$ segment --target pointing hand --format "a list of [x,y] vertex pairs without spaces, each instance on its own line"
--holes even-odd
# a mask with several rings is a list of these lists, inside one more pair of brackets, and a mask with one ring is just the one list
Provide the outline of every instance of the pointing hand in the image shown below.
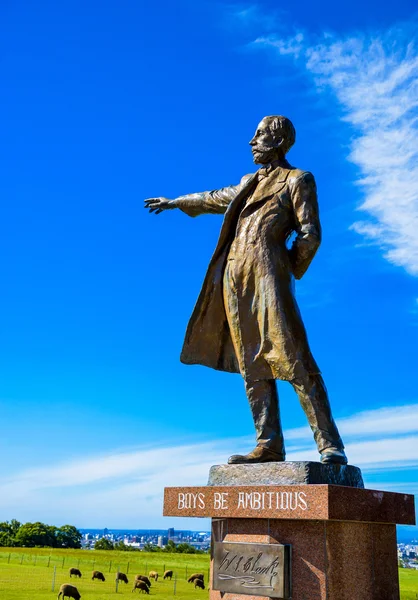
[[170,200],[164,197],[158,197],[156,198],[150,198],[145,200],[145,208],[149,209],[149,213],[155,212],[157,215],[165,210],[171,210],[177,207],[174,200]]

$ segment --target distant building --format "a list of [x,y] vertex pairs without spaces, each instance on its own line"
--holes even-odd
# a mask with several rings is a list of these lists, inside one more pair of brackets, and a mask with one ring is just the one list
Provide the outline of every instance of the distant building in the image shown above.
[[136,548],[141,548],[141,545],[143,548],[143,543],[142,545],[138,542],[130,542],[125,545],[130,546]]
[[208,548],[208,542],[200,542],[192,541],[191,540],[190,545],[197,549],[204,549]]
[[174,532],[175,532],[174,528],[169,528],[168,531],[168,539],[170,539],[174,538]]
[[157,546],[161,548],[163,547],[163,538],[162,536],[158,536],[157,541]]

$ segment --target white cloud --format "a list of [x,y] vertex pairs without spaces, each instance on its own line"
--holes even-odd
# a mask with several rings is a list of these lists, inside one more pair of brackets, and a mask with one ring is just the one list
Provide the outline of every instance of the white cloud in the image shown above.
[[202,466],[208,468],[216,461],[222,461],[225,453],[235,443],[241,447],[244,439],[240,438],[235,440],[222,440],[216,443],[208,442],[180,446],[138,449],[131,451],[117,451],[111,454],[95,456],[55,465],[24,471],[15,476],[3,479],[0,484],[0,497],[27,494],[29,491],[56,487],[63,488],[78,486],[100,486],[110,480],[121,482],[126,481],[133,477],[142,481],[152,481],[158,484],[162,473],[165,478],[170,480],[177,476],[177,466],[181,465],[183,479],[193,481],[199,480],[197,484],[207,483],[201,480]]
[[267,36],[257,38],[255,44],[277,52],[280,56],[290,55],[296,59],[301,58],[305,67],[314,78],[318,89],[332,89],[343,110],[343,119],[353,127],[355,134],[351,144],[350,160],[357,165],[361,173],[357,182],[364,192],[364,200],[359,208],[368,215],[366,219],[353,223],[352,229],[382,248],[385,258],[391,263],[404,268],[412,275],[418,275],[418,57],[416,34],[408,29],[399,28],[380,35],[368,36],[353,36],[342,40],[330,35],[324,35],[320,44],[309,44],[301,33],[291,37]]
[[417,297],[414,301],[413,307],[411,308],[410,313],[414,315],[417,315],[418,313],[418,299]]
[[[418,432],[418,403],[409,405],[390,407],[383,407],[379,409],[360,412],[352,416],[346,418],[338,419],[338,425],[343,437],[354,437],[380,435],[388,435],[395,436],[408,434],[412,432]],[[305,427],[292,429],[288,432],[287,439],[298,439],[305,438],[309,429]]]
[[299,32],[294,36],[289,38],[261,37],[257,38],[254,43],[268,47],[274,48],[280,55],[292,55],[298,59],[300,54],[305,52],[304,37],[303,33]]
[[242,4],[241,6],[234,4],[228,5],[222,5],[222,15],[229,30],[232,26],[235,28],[239,27],[242,31],[248,30],[253,31],[255,25],[259,31],[266,32],[270,32],[275,29],[277,23],[284,20],[287,15],[285,11],[278,8],[266,10],[258,4]]
[[[165,525],[162,515],[162,489],[167,486],[206,485],[210,465],[224,463],[231,453],[248,451],[253,441],[246,438],[233,438],[224,440],[150,449],[118,450],[111,454],[86,457],[82,460],[60,463],[20,472],[0,482],[0,510],[4,518],[17,518],[23,520],[41,520],[58,524],[71,521],[79,526],[101,527],[105,523],[115,527],[149,526],[156,527]],[[350,462],[362,467],[367,484],[367,473],[398,473],[411,474],[418,466],[418,404],[392,408],[383,408],[359,413],[338,422],[343,433]],[[297,428],[285,432],[288,448],[288,460],[319,460],[308,428]],[[417,484],[391,483],[389,478],[388,484],[372,484],[373,488],[400,490],[415,489]],[[191,521],[181,527],[199,527]]]

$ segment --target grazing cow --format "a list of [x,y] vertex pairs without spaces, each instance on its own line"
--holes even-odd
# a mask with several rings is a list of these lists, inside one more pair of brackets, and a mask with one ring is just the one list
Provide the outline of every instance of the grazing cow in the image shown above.
[[141,580],[145,582],[148,587],[151,587],[151,583],[149,578],[147,576],[141,575],[136,575],[135,578],[135,580]]
[[189,577],[187,581],[190,583],[195,583],[193,582],[197,579],[202,579],[200,580],[204,581],[204,575],[201,573],[194,573]]
[[70,584],[62,584],[60,588],[59,593],[57,598],[59,600],[61,595],[62,595],[62,599],[64,600],[65,597],[72,598],[75,600],[80,600],[81,596],[76,587]]
[[164,572],[163,579],[169,579],[171,580],[173,575],[173,571],[171,570],[167,570]]
[[103,573],[99,571],[95,570],[92,574],[92,580],[97,579],[104,582],[105,581],[105,577]]
[[140,580],[136,580],[134,583],[134,588],[133,586],[132,592],[134,592],[136,588],[137,589],[142,593],[144,592],[148,594],[149,594],[149,588],[145,582],[145,581]]
[[70,579],[73,575],[80,578],[81,578],[82,575],[80,570],[77,568],[70,568],[69,571]]
[[126,574],[119,572],[118,572],[116,577],[116,581],[122,581],[126,583],[124,584],[128,584],[128,579]]
[[159,578],[158,572],[154,571],[150,571],[149,574],[149,578],[153,578],[157,583],[158,580],[158,576]]
[[195,588],[201,588],[203,591],[205,588],[204,582],[203,580],[198,578],[199,579],[195,579],[194,584],[195,582]]

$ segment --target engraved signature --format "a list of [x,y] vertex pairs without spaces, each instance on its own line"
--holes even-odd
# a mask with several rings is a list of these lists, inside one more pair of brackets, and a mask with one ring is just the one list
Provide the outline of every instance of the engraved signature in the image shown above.
[[266,588],[273,589],[273,585],[263,585],[253,577],[249,576],[236,576],[225,574],[219,574],[218,576],[220,580],[241,580],[241,586],[247,588]]
[[[219,566],[219,570],[223,570],[225,572],[217,574],[220,580],[229,580],[240,581],[242,587],[249,588],[261,588],[274,589],[273,583],[278,574],[278,568],[281,560],[276,556],[269,563],[262,565],[264,553],[260,551],[257,555],[249,556],[237,554],[232,554],[227,550]],[[261,583],[263,576],[268,577],[269,583]],[[239,574],[240,569],[245,573]],[[228,573],[227,571],[233,572],[234,574]],[[253,575],[249,574],[256,574],[258,578]]]

